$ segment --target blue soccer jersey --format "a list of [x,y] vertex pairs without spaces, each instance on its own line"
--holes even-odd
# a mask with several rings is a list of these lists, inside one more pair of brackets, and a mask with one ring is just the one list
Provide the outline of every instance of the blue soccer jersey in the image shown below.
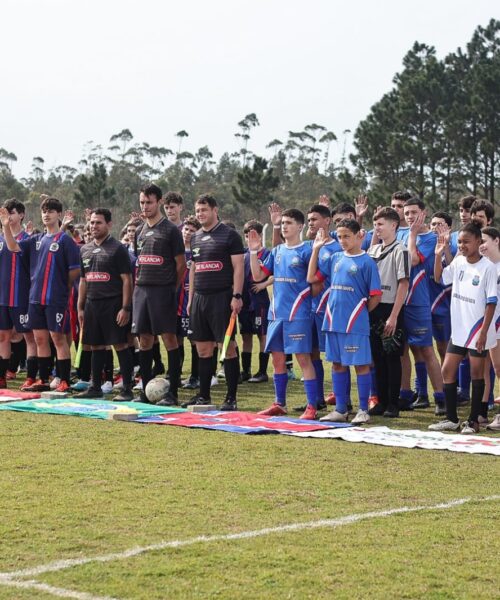
[[312,298],[312,312],[319,315],[324,315],[330,290],[330,269],[331,259],[334,254],[342,251],[339,241],[333,240],[321,247],[318,256],[318,270],[320,274],[319,278],[324,284],[323,290],[316,296]]
[[[419,259],[419,263],[411,268],[408,294],[405,302],[406,306],[430,306],[429,278],[426,266],[427,261],[434,262],[434,251],[436,243],[436,237],[434,233],[429,231],[429,232],[417,235],[416,247]],[[409,228],[408,234],[401,239],[408,246]]]
[[329,274],[331,278],[330,291],[323,326],[323,331],[341,333],[351,333],[369,336],[370,332],[369,316],[367,306],[368,299],[372,296],[381,295],[381,285],[379,273],[375,262],[369,255],[364,252],[354,257],[341,252],[333,255],[330,260],[329,271],[320,271],[326,278]]
[[[431,307],[431,312],[433,316],[449,317],[450,311],[450,305],[452,285],[446,286],[439,282],[436,282],[434,278],[434,253],[426,259],[425,265],[428,277],[429,290]],[[443,256],[442,264],[444,269],[447,265]],[[457,252],[452,250],[454,256]],[[452,249],[451,244],[449,249]]]
[[261,266],[262,271],[268,276],[274,275],[273,294],[268,316],[269,320],[279,320],[292,321],[300,319],[310,319],[311,313],[311,296],[310,287],[307,281],[307,270],[312,251],[311,244],[302,242],[298,246],[289,247],[285,244],[280,244],[271,251]]
[[458,230],[451,233],[449,243],[452,256],[456,256],[456,255],[458,251],[458,236],[459,232]]
[[[267,289],[264,289],[256,293],[252,291],[252,286],[255,284],[251,273],[250,258],[250,251],[247,249],[244,256],[244,281],[242,294],[243,298],[243,311],[252,312],[258,310],[261,306],[267,307],[269,304],[269,295]],[[270,253],[270,249],[263,248],[257,252],[257,257],[261,265],[263,264]]]
[[65,233],[61,231],[55,234],[43,234],[35,235],[24,241],[18,242],[22,253],[28,255],[32,266],[32,277],[29,301],[32,304],[38,304],[46,306],[53,306],[66,307],[69,299],[68,274],[71,270],[80,268],[80,249],[73,239]]
[[[22,254],[9,251],[4,238],[0,235],[0,305],[10,307],[26,307],[28,304],[30,288],[30,272],[29,257]],[[18,243],[29,238],[28,234],[23,231],[14,237]]]

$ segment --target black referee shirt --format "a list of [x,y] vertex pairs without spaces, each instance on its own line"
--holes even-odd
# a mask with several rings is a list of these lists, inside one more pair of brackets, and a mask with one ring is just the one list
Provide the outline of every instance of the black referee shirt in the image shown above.
[[126,247],[113,237],[109,236],[99,245],[93,241],[80,248],[80,261],[81,275],[86,281],[86,294],[88,299],[104,299],[117,297],[122,295],[123,283],[120,275],[131,273],[130,257]]
[[231,255],[245,254],[241,236],[233,229],[220,222],[208,232],[201,229],[192,235],[191,242],[192,260],[195,266],[195,272],[194,287],[196,292],[202,294],[210,294],[225,290],[231,289],[233,284],[233,269]]

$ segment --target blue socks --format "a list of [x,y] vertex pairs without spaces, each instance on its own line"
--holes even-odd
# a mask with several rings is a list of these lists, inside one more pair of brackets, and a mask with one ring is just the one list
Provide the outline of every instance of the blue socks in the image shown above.
[[371,383],[371,373],[365,374],[357,374],[357,381],[359,400],[359,408],[364,411],[368,411],[368,403],[370,391]]
[[425,362],[415,362],[415,368],[417,379],[417,391],[419,396],[428,396],[427,379],[427,371]]
[[286,392],[288,380],[288,373],[282,374],[274,374],[273,378],[274,382],[275,390],[275,402],[282,406],[286,406]]
[[471,383],[470,370],[470,365],[469,360],[466,358],[460,362],[458,374],[458,384],[461,394],[465,398],[470,398],[470,387]]
[[337,372],[333,371],[332,374],[333,388],[336,398],[336,411],[340,413],[347,413],[347,391],[350,379],[349,375],[349,371]]
[[303,382],[306,395],[307,403],[308,405],[312,405],[315,408],[317,408],[317,402],[318,388],[316,378],[311,380],[304,380]]
[[[316,375],[317,387],[317,393],[316,397],[317,403],[322,403],[324,400],[324,371],[322,359],[312,360]],[[307,389],[306,392],[307,395]]]

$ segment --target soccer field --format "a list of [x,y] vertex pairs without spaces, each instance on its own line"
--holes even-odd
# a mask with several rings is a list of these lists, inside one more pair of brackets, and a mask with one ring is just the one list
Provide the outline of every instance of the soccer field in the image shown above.
[[[184,598],[499,598],[498,580],[500,483],[500,463],[497,457],[436,451],[416,450],[274,435],[249,436],[210,431],[44,415],[0,412],[2,469],[0,473],[0,598],[139,598],[143,599]],[[272,384],[241,385],[239,409],[254,411],[266,406],[272,398]],[[435,419],[432,409],[407,414],[388,424],[393,427],[424,428]],[[289,407],[304,403],[302,383],[290,383]],[[223,384],[213,389],[216,402],[222,401]],[[380,417],[372,422],[387,425]]]

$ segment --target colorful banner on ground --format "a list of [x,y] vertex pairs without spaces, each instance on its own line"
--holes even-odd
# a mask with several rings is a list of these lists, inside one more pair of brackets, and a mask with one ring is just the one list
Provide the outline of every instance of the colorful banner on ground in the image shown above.
[[136,413],[137,418],[150,416],[151,415],[175,412],[184,412],[184,409],[157,406],[138,402],[111,402],[103,400],[81,400],[72,398],[60,399],[41,399],[19,402],[13,402],[6,404],[0,405],[0,410],[7,410],[61,415],[87,417],[98,419],[112,419],[114,414],[118,413],[127,414],[132,414]]
[[0,403],[12,402],[24,400],[35,399],[40,398],[40,394],[36,393],[22,392],[13,390],[5,389],[0,389]]
[[231,412],[212,411],[204,413],[196,413],[186,412],[175,414],[161,414],[137,419],[141,423],[151,423],[163,425],[172,425],[195,428],[199,428],[244,434],[255,434],[305,432],[328,430],[334,427],[352,427],[348,424],[321,423],[317,421],[312,421],[282,417],[268,417],[246,412]]
[[448,450],[453,452],[478,453],[500,456],[500,437],[490,437],[475,435],[448,434],[439,432],[412,430],[397,430],[382,426],[369,428],[353,427],[349,429],[305,432],[291,432],[287,435],[304,437],[340,439],[351,442],[360,442],[388,446],[410,448],[420,448],[434,450]]

